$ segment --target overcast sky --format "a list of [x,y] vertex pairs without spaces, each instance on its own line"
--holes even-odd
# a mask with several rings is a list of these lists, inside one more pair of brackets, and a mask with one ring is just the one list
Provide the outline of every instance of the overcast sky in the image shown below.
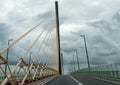
[[[120,0],[59,0],[59,13],[60,23],[61,51],[63,52],[64,56],[64,63],[66,64],[71,62],[73,58],[72,58],[73,56],[76,60],[75,55],[76,54],[72,51],[75,49],[79,50],[78,51],[80,66],[83,67],[87,67],[86,58],[83,39],[80,35],[85,35],[86,37],[87,44],[89,57],[90,59],[90,64],[93,65],[105,64],[120,63],[120,38],[119,40],[120,32],[120,4]],[[16,39],[19,36],[25,32],[30,28],[40,21],[45,18],[53,17],[53,19],[55,18],[54,13],[54,0],[0,0],[0,49],[1,49],[7,45],[7,41],[12,38]],[[25,48],[21,48],[21,47],[20,43],[18,46],[21,51],[25,50]],[[27,43],[28,41],[31,42],[29,39],[25,42]],[[15,54],[14,57],[18,56],[18,54],[18,52],[16,56]],[[37,32],[33,33],[36,34]]]

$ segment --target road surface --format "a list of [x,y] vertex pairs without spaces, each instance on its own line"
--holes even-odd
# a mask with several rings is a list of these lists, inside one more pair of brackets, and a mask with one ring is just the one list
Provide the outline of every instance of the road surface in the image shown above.
[[80,76],[76,75],[74,75],[72,76],[84,85],[117,85],[119,84],[115,84],[108,82],[96,79],[84,76],[80,75],[82,76],[78,75]]
[[62,76],[59,76],[45,84],[46,85],[78,85],[73,79],[68,76],[64,76],[66,75]]
[[57,76],[57,77],[43,85],[116,85],[118,84],[114,84],[107,82],[95,79],[83,76],[73,75],[73,77],[67,75],[63,75],[61,76]]

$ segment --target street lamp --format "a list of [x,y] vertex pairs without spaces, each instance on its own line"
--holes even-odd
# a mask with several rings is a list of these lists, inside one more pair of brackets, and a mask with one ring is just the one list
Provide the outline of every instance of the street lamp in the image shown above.
[[61,53],[61,68],[62,74],[64,74],[64,70],[63,61],[63,53]]
[[73,58],[73,62],[74,72],[75,70],[75,65],[74,56]]
[[[7,50],[6,60],[8,61],[8,60],[9,48]],[[7,72],[7,65],[5,65],[5,75]],[[10,39],[9,41],[8,39],[8,45],[9,47],[10,41],[14,41],[12,40],[14,39]]]
[[85,35],[80,35],[80,37],[83,37],[84,41],[85,49],[87,58],[87,62],[89,70],[90,70],[90,65],[88,53],[87,48],[86,40]]
[[[31,60],[31,56],[32,52],[30,52],[29,62],[29,66],[30,66]],[[30,70],[29,73],[30,75]]]
[[29,62],[29,66],[31,62],[31,56],[32,52],[30,52]]
[[72,68],[71,72],[74,72],[73,63],[71,60],[71,70]]
[[79,61],[77,49],[75,49],[77,62],[78,66],[78,70],[80,70]]

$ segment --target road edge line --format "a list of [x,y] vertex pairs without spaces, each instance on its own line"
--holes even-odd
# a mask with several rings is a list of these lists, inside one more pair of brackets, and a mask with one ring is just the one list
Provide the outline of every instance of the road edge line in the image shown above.
[[54,76],[51,78],[47,80],[40,83],[40,85],[44,85],[50,81],[56,78],[58,75]]

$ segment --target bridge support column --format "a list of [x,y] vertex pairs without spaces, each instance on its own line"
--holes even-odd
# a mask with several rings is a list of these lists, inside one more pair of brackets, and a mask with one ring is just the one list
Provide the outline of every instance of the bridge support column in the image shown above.
[[60,41],[59,28],[59,16],[58,5],[58,1],[55,1],[55,5],[56,17],[56,27],[57,39],[58,51],[58,64],[59,70],[59,74],[62,74],[61,66],[61,62],[60,51]]

